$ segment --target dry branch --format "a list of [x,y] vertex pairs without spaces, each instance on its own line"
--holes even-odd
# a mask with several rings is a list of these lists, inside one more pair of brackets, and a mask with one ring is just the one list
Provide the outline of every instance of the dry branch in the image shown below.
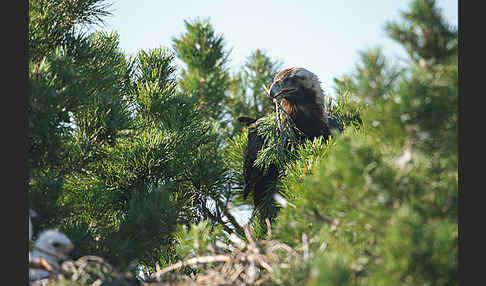
[[262,86],[267,94],[268,97],[271,98],[275,105],[277,120],[277,124],[280,131],[281,132],[282,132],[281,119],[280,112],[281,108],[283,110],[279,103],[277,99],[271,97],[269,89],[263,84],[262,85]]
[[230,260],[231,259],[229,255],[215,255],[213,256],[208,256],[196,257],[182,261],[179,262],[164,268],[160,271],[157,272],[152,275],[152,278],[158,279],[162,275],[168,272],[188,266],[196,264],[201,264],[219,262],[225,262]]

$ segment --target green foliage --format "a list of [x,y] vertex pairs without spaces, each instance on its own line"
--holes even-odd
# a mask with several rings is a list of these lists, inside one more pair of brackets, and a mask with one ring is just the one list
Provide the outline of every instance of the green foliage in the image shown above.
[[244,151],[247,145],[248,139],[248,130],[246,127],[242,132],[228,139],[225,146],[223,150],[223,158],[225,159],[226,165],[227,175],[231,182],[233,194],[236,197],[239,193],[241,196],[244,184],[242,172],[244,157]]
[[[138,116],[143,120],[148,120],[156,124],[161,124],[161,127],[170,129],[175,128],[179,129],[182,128],[182,124],[190,122],[190,120],[179,122],[184,119],[181,117],[176,118],[179,114],[176,109],[188,109],[187,99],[176,94],[176,84],[175,75],[176,69],[173,63],[175,55],[166,49],[159,48],[153,50],[148,53],[142,50],[138,54],[134,64],[135,68],[134,75],[136,80],[135,85],[134,101],[136,102],[135,109]],[[180,124],[177,128],[174,124]]]
[[402,22],[392,21],[386,24],[385,30],[390,37],[402,45],[407,51],[412,61],[416,64],[424,68],[449,61],[453,57],[457,57],[458,41],[458,37],[457,28],[451,26],[445,21],[435,0],[421,0],[411,2],[409,11],[405,11],[401,13]]
[[271,114],[259,121],[256,127],[256,133],[264,139],[263,146],[259,152],[255,161],[255,166],[261,169],[265,172],[267,172],[269,166],[273,164],[280,168],[282,168],[286,162],[296,159],[295,153],[299,144],[304,141],[303,133],[297,128],[292,120],[283,121],[281,126],[282,130],[279,130],[277,122],[277,117],[276,113],[271,113]]
[[218,121],[224,118],[224,106],[226,99],[226,93],[229,83],[229,74],[227,65],[229,53],[224,48],[224,39],[222,35],[217,35],[208,20],[194,20],[192,21],[185,21],[185,25],[187,32],[177,38],[173,38],[173,45],[178,57],[186,64],[186,69],[182,70],[180,85],[182,91],[190,95],[192,102],[197,104],[205,117],[211,119]]
[[36,61],[40,60],[45,56],[56,50],[58,47],[70,45],[72,41],[76,39],[76,31],[93,24],[101,24],[104,17],[111,15],[111,12],[107,9],[111,6],[104,0],[70,1],[66,0],[58,1],[50,0],[29,0],[29,57]]
[[374,267],[374,272],[369,281],[370,284],[387,284],[393,281],[402,281],[404,285],[430,284],[435,285],[457,285],[458,278],[457,234],[458,228],[457,223],[448,219],[442,220],[429,220],[406,206],[402,206],[391,219],[382,244],[377,250],[377,255],[383,259]]
[[[68,235],[84,254],[100,255],[121,268],[127,267],[133,261],[150,268],[158,262],[172,261],[175,253],[173,235],[177,224],[189,224],[211,217],[213,223],[222,219],[208,210],[207,203],[213,198],[218,198],[227,190],[223,164],[219,156],[214,156],[212,151],[220,145],[215,125],[205,119],[189,95],[177,91],[173,53],[163,48],[140,52],[134,59],[127,59],[118,47],[118,34],[97,32],[87,35],[71,27],[60,31],[31,29],[31,38],[48,37],[49,48],[43,45],[32,46],[29,74],[29,120],[31,143],[29,154],[30,177],[29,186],[29,205],[41,214],[34,220],[35,230],[57,227]],[[49,23],[54,24],[67,3],[39,2],[32,6],[31,26],[47,25],[42,17],[54,17]],[[90,17],[77,14],[81,11],[70,11],[80,17],[79,24],[90,24],[91,19],[106,16],[105,12],[96,10],[102,1],[83,1],[89,4],[84,13]],[[42,15],[42,9],[49,9],[49,13]],[[70,37],[65,42],[61,37]]]
[[334,79],[338,93],[346,93],[348,92],[355,95],[359,95],[360,96],[354,99],[368,103],[372,103],[380,98],[386,98],[393,89],[397,78],[402,74],[402,70],[396,65],[392,66],[389,61],[385,56],[381,48],[373,48],[359,53],[360,59],[356,65],[356,71],[348,75],[343,76],[340,80]]
[[[415,159],[407,163],[407,167],[399,165],[395,156],[386,153],[384,148],[372,139],[359,133],[353,134],[348,131],[341,137],[336,139],[319,161],[306,172],[305,168],[298,164],[283,183],[289,200],[294,206],[288,206],[281,211],[277,218],[276,232],[279,238],[288,243],[298,245],[300,234],[304,233],[327,245],[324,257],[336,255],[349,257],[347,273],[365,284],[368,278],[376,284],[389,284],[409,276],[411,286],[426,281],[437,281],[442,276],[440,285],[447,285],[457,278],[457,265],[450,262],[456,261],[457,225],[457,179],[452,173],[446,183],[444,178],[426,158],[414,154]],[[408,230],[408,224],[395,223],[398,210],[403,208],[414,209],[414,225]],[[399,212],[404,220],[412,219]],[[390,276],[387,271],[395,272],[395,277]],[[373,279],[385,279],[386,283],[377,281]],[[362,262],[366,264],[353,268]],[[404,240],[404,236],[411,241]]]
[[[354,224],[364,226],[365,221],[360,220],[364,213],[379,211],[379,205],[375,205],[378,200],[378,195],[391,185],[380,185],[389,183],[392,175],[389,169],[378,169],[384,164],[375,149],[376,144],[368,141],[359,134],[354,134],[347,129],[342,137],[336,139],[326,152],[326,156],[322,158],[312,158],[317,161],[303,166],[299,176],[303,178],[298,181],[296,170],[291,178],[283,183],[294,183],[286,187],[291,193],[295,207],[287,207],[277,219],[285,221],[278,225],[285,229],[277,233],[291,243],[291,238],[299,238],[298,233],[305,232],[312,237],[320,232],[322,227],[329,227],[324,222],[330,222],[334,219],[341,220],[349,219],[356,220]],[[353,239],[358,240],[356,236],[359,232],[356,225],[353,230]],[[293,220],[307,222],[300,224],[293,225]],[[370,172],[379,177],[376,181],[370,176]],[[310,175],[302,176],[306,171]],[[363,204],[369,200],[369,205]],[[365,237],[359,237],[359,241]],[[309,225],[313,226],[310,230]]]
[[352,93],[347,89],[340,89],[338,86],[337,90],[338,92],[338,96],[336,101],[329,100],[326,104],[326,109],[329,115],[336,119],[340,123],[343,125],[343,129],[348,127],[352,127],[358,129],[363,125],[362,114],[365,109],[365,105],[356,99],[353,93]]
[[202,221],[198,224],[193,224],[188,227],[185,225],[179,225],[176,232],[174,233],[174,237],[177,243],[176,250],[178,254],[182,257],[189,257],[206,255],[210,245],[215,243],[216,239],[222,234],[222,226],[216,226],[212,227],[207,221]]
[[[425,56],[430,46],[410,45],[415,51],[411,53],[412,63],[399,74],[389,73],[390,68],[385,61],[372,61],[374,54],[364,53],[355,73],[344,82],[337,82],[336,91],[348,93],[353,101],[361,99],[366,105],[358,104],[362,126],[347,127],[342,136],[334,138],[324,149],[313,154],[309,152],[291,166],[281,185],[290,204],[277,215],[276,232],[279,239],[297,247],[303,245],[299,237],[304,233],[315,240],[310,251],[316,251],[325,245],[325,250],[319,258],[312,259],[312,279],[301,277],[305,284],[332,285],[336,276],[339,285],[391,285],[399,282],[406,285],[428,284],[433,285],[457,285],[457,210],[458,190],[457,167],[457,59],[457,53],[450,52],[450,45],[443,43],[434,47],[441,50],[427,55],[427,65],[414,58],[415,54]],[[413,1],[406,20],[420,18],[422,27],[440,25],[432,19],[421,19],[422,15],[436,10],[433,1]],[[431,29],[445,34],[435,36],[446,38],[455,31],[444,26]],[[413,30],[417,37],[422,36],[418,30]],[[374,82],[390,83],[369,85]]]

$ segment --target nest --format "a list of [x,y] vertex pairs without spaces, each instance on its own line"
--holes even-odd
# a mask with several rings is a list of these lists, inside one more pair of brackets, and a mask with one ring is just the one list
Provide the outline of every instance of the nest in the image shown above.
[[[30,285],[121,285],[160,286],[207,285],[260,285],[270,279],[276,268],[284,268],[290,264],[292,260],[298,259],[303,256],[288,245],[271,239],[271,232],[270,223],[267,219],[267,237],[262,240],[255,240],[253,231],[248,224],[244,227],[245,241],[233,233],[229,237],[229,244],[219,242],[209,247],[211,255],[192,257],[163,268],[157,267],[157,271],[150,276],[146,281],[139,281],[129,273],[119,272],[102,258],[97,256],[85,256],[75,261],[64,261],[58,274],[53,274],[50,278],[36,281]],[[29,261],[29,267],[51,271],[46,261]],[[189,267],[201,270],[196,276],[190,276],[185,274],[180,270]]]

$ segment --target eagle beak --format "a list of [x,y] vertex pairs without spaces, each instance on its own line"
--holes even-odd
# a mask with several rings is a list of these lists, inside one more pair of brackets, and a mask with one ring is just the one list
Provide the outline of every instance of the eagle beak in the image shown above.
[[60,255],[63,259],[60,260],[61,263],[67,260],[69,260],[79,258],[79,253],[77,247],[75,246],[71,243],[70,243],[66,246],[65,250],[59,253]]
[[279,100],[286,97],[295,92],[298,91],[298,88],[280,88],[279,84],[278,83],[273,83],[271,84],[269,94],[270,92],[270,98],[273,100]]
[[70,253],[69,251],[69,256],[74,259],[76,259],[80,257],[80,253],[79,249],[75,246],[74,245],[71,249]]
[[272,84],[270,88],[270,95],[271,99],[280,99],[283,95],[284,94],[280,92],[281,90],[277,84],[273,83]]

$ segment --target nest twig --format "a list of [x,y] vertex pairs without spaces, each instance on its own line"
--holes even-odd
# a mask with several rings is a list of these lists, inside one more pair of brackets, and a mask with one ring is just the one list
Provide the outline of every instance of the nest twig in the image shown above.
[[272,97],[271,97],[269,89],[263,84],[262,85],[263,88],[267,94],[268,97],[271,98],[275,105],[276,112],[277,118],[277,124],[280,131],[281,132],[282,132],[281,117],[281,110],[283,110],[283,109],[280,104],[280,102],[276,99]]
[[[267,222],[267,234],[265,240],[255,240],[253,230],[249,224],[245,225],[243,229],[245,234],[246,242],[234,234],[230,235],[229,239],[233,246],[230,245],[216,248],[221,251],[212,255],[195,257],[184,260],[168,266],[162,269],[157,266],[157,271],[153,273],[150,280],[154,282],[163,280],[166,281],[170,276],[165,277],[170,271],[179,270],[186,266],[204,265],[210,263],[221,263],[221,265],[210,269],[198,275],[196,279],[197,283],[195,285],[259,285],[266,281],[274,270],[272,266],[280,264],[277,251],[282,251],[287,253],[287,261],[292,257],[302,257],[299,253],[286,244],[271,240],[271,226]],[[227,251],[231,248],[231,252]]]
[[175,263],[158,271],[152,275],[152,279],[160,279],[161,276],[168,272],[175,270],[180,269],[187,266],[198,264],[202,264],[220,262],[226,262],[230,260],[231,259],[229,255],[216,255],[212,256],[204,256],[196,257]]
[[46,271],[52,273],[54,272],[54,268],[48,263],[46,259],[42,258],[37,258],[39,259],[33,259],[29,260],[29,269],[37,269]]

